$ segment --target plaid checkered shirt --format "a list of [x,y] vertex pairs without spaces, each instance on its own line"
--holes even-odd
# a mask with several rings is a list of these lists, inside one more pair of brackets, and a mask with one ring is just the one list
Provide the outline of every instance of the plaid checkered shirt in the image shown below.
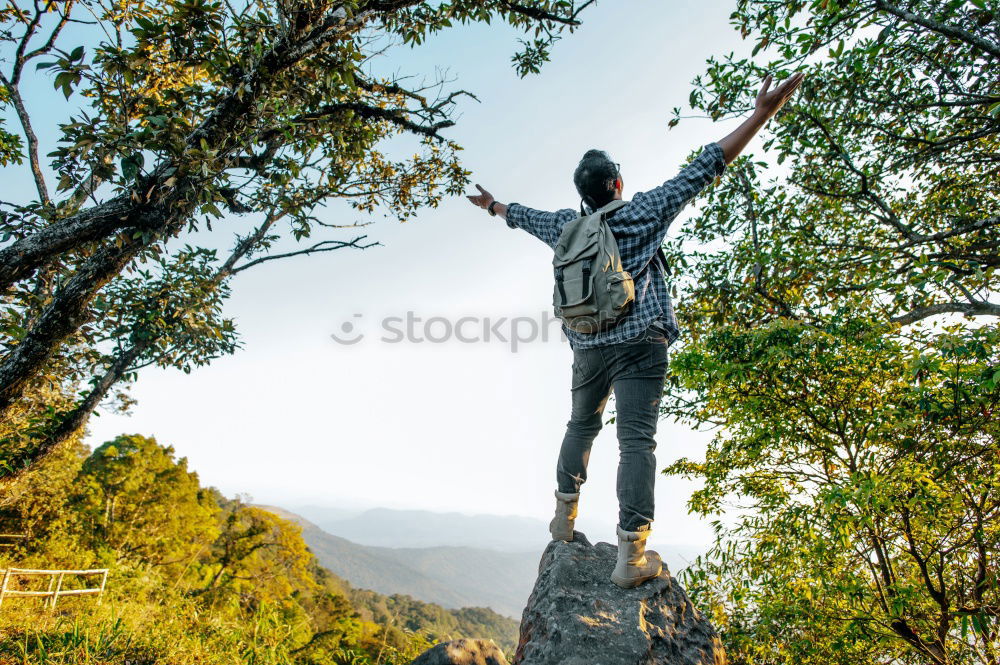
[[[679,336],[679,330],[667,286],[665,268],[659,260],[654,260],[670,225],[684,207],[726,169],[723,152],[718,143],[709,143],[677,176],[646,192],[636,193],[628,204],[618,209],[606,220],[616,239],[624,268],[633,276],[635,283],[635,300],[629,312],[611,327],[596,333],[580,333],[562,326],[572,348],[583,348],[620,343],[638,338],[653,323],[662,330],[671,345]],[[578,211],[569,208],[547,213],[512,202],[508,205],[506,221],[509,227],[522,229],[538,238],[554,249],[565,224],[579,216]]]

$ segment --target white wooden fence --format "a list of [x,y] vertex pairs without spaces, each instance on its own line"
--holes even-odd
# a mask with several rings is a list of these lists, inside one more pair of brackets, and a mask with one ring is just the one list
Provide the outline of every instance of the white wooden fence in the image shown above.
[[[0,585],[0,607],[6,597],[42,597],[49,607],[55,607],[58,598],[62,596],[79,595],[97,595],[100,602],[106,582],[109,569],[69,570],[43,570],[9,568],[0,570],[3,576]],[[19,577],[31,577],[34,576],[49,576],[48,590],[17,590],[8,588],[10,582]],[[63,589],[62,585],[66,576],[96,576],[101,575],[99,587],[79,589]]]
[[13,541],[22,540],[28,537],[24,534],[10,534],[4,533],[0,535],[0,548],[9,548],[17,546],[17,542],[3,542],[6,541]]

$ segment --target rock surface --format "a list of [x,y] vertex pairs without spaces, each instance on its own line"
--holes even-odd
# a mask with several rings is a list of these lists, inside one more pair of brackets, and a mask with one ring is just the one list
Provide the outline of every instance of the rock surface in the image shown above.
[[501,650],[492,640],[461,639],[436,645],[413,660],[411,665],[508,665],[506,660]]
[[523,613],[514,665],[724,665],[726,657],[717,633],[705,617],[694,608],[683,589],[665,567],[659,577],[630,590],[620,589],[609,580],[617,555],[617,547],[607,543],[591,544],[581,532],[575,532],[573,543],[551,542],[543,553],[535,586]]

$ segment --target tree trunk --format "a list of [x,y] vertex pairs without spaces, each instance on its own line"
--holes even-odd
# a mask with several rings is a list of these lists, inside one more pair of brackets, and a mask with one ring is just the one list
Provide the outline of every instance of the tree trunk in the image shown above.
[[0,366],[0,419],[4,416],[10,408],[23,394],[29,382],[42,368],[63,342],[88,320],[87,309],[95,294],[134,258],[148,242],[141,239],[126,239],[121,245],[110,241],[87,259],[68,282],[56,295],[23,339],[8,355]]

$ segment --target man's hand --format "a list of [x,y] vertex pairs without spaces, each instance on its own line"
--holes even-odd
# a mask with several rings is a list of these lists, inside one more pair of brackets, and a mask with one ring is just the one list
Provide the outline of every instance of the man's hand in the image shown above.
[[[480,191],[480,195],[467,195],[467,198],[475,205],[486,210],[495,201],[494,197],[480,185],[476,184],[476,188]],[[507,206],[501,203],[497,203],[493,207],[493,212],[501,218],[506,219],[507,210]]]
[[724,159],[727,164],[731,163],[743,150],[752,138],[766,123],[789,99],[804,79],[804,73],[795,73],[773,90],[769,90],[773,79],[771,74],[766,76],[756,99],[754,113],[735,130],[718,142],[723,151]]
[[804,73],[795,73],[775,89],[769,91],[773,78],[771,74],[767,75],[757,96],[755,104],[755,114],[767,119],[775,115],[780,108],[788,101],[794,92],[799,86],[804,78]]
[[494,200],[494,198],[489,192],[476,183],[476,187],[480,193],[479,195],[467,195],[467,198],[475,205],[486,210]]

